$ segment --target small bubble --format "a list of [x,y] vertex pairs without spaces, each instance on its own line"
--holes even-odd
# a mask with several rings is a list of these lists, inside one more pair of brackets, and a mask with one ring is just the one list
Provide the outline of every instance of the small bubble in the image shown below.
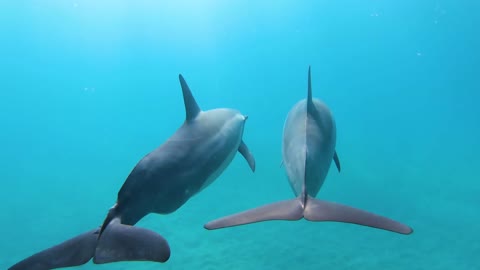
[[93,87],[84,87],[83,90],[84,92],[93,93],[94,93],[96,89]]

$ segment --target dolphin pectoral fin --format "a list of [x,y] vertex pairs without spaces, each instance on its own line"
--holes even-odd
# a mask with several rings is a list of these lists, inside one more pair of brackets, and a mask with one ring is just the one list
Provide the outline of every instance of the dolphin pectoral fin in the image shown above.
[[254,157],[249,150],[247,146],[244,142],[243,139],[241,142],[238,150],[246,160],[248,163],[250,167],[253,172],[255,171],[255,166],[256,166]]
[[204,228],[210,230],[241,225],[271,220],[300,220],[303,216],[303,208],[300,200],[296,199],[288,200],[265,205],[260,207],[235,214],[211,221],[204,225]]
[[66,241],[31,256],[10,267],[9,270],[41,270],[54,269],[73,266],[78,266],[84,264],[90,260],[94,255],[97,242],[99,229],[94,229],[70,239]]
[[120,223],[118,218],[112,220],[102,233],[98,242],[93,261],[95,264],[100,264],[123,261],[143,261],[166,262],[170,256],[170,249],[166,240],[158,234],[152,231],[145,229],[128,225],[124,225]]
[[338,170],[339,173],[341,170],[340,162],[338,156],[337,152],[335,150],[334,154],[333,159],[336,166]]
[[305,219],[312,221],[332,221],[357,224],[358,225],[373,227],[374,228],[386,230],[402,234],[410,234],[414,231],[408,226],[393,220],[362,210],[332,202],[329,202],[308,197],[304,214]]

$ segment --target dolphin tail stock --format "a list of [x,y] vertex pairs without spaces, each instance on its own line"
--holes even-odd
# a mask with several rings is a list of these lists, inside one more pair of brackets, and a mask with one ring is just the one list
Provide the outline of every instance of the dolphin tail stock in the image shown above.
[[61,268],[65,267],[78,266],[84,264],[90,260],[94,255],[99,233],[99,229],[95,229],[84,233],[33,255],[23,260],[8,268],[10,270],[44,270]]
[[160,235],[150,230],[134,226],[121,224],[120,219],[117,217],[110,219],[107,218],[108,222],[100,236],[93,259],[94,264],[101,264],[124,261],[142,261],[165,262],[170,258],[170,249],[167,241]]
[[269,204],[256,208],[227,216],[211,221],[204,225],[204,228],[210,230],[224,228],[271,220],[300,220],[303,216],[303,207],[301,201],[297,198],[294,199],[281,201]]
[[304,218],[310,221],[330,221],[348,223],[350,223],[395,232],[401,234],[411,234],[414,230],[406,225],[394,220],[359,209],[337,203],[316,199],[308,196],[304,213]]

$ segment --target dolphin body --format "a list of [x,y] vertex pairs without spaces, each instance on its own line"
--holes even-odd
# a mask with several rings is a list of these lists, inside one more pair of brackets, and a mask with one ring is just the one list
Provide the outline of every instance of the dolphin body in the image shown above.
[[308,72],[308,97],[296,103],[288,114],[283,131],[283,145],[282,150],[283,162],[290,185],[296,197],[295,199],[277,202],[214,220],[204,225],[205,228],[210,230],[270,220],[298,220],[304,218],[310,221],[330,221],[350,223],[391,231],[402,234],[409,234],[413,232],[411,228],[394,220],[358,209],[332,202],[321,200],[315,198],[323,184],[333,160],[339,172],[340,170],[340,162],[335,149],[336,141],[336,125],[330,109],[321,101],[312,97],[310,66]]
[[80,265],[88,262],[93,256],[93,263],[100,264],[121,261],[145,261],[166,262],[170,256],[170,249],[168,243],[161,235],[149,230],[132,226],[149,213],[168,214],[177,210],[193,196],[208,186],[223,172],[233,159],[238,150],[247,161],[251,169],[255,172],[255,159],[242,139],[246,117],[236,110],[224,108],[202,111],[199,107],[182,75],[179,76],[186,112],[185,122],[166,142],[142,158],[134,168],[119,191],[117,201],[110,210],[102,226],[35,254],[12,266],[9,270],[45,270]]

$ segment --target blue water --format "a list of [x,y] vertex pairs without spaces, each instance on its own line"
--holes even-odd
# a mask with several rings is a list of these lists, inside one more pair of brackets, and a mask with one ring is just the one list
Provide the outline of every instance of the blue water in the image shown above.
[[[0,269],[5,269],[23,258],[100,225],[129,172],[141,158],[168,138],[182,123],[185,115],[178,77],[179,72],[184,75],[202,109],[225,107],[235,108],[248,115],[244,139],[257,159],[257,171],[253,174],[240,154],[214,183],[170,216],[149,215],[137,224],[163,235],[171,244],[172,256],[166,264],[136,262],[95,265],[91,262],[74,269],[474,269],[480,269],[478,226],[480,222],[479,142],[480,132],[480,34],[480,2],[472,0],[380,1],[112,1],[18,1],[0,2],[0,210],[1,214]],[[318,197],[347,204],[397,219],[413,227],[416,232],[407,236],[350,224],[273,221],[215,231],[203,230],[203,224],[215,218],[268,203],[294,197],[281,166],[281,136],[284,120],[291,107],[306,95],[308,65],[312,66],[313,95],[325,101],[333,112],[337,125],[337,149],[342,165],[341,174],[332,168]]]

